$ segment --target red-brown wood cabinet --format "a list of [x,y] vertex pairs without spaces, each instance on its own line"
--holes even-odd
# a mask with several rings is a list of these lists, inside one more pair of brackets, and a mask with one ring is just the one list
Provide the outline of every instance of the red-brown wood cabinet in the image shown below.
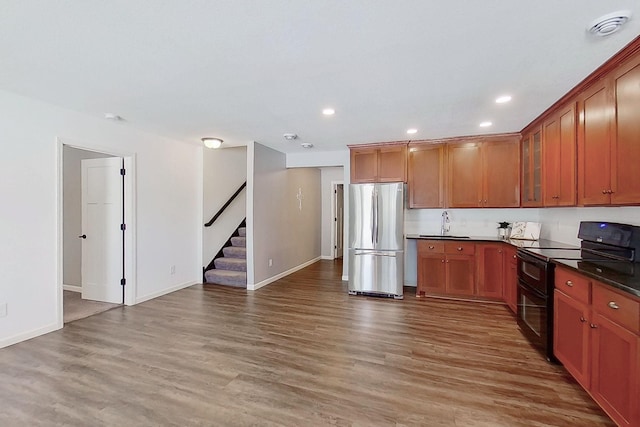
[[554,353],[565,367],[619,426],[635,427],[640,425],[640,299],[624,293],[599,282],[563,268],[556,268],[556,289],[554,293]]
[[575,109],[574,103],[570,103],[559,110],[543,122],[542,157],[543,166],[542,182],[543,206],[576,206],[576,132]]
[[445,150],[445,144],[421,143],[416,144],[409,144],[408,153],[408,202],[410,208],[443,208],[445,203],[444,196]]
[[381,144],[361,146],[350,146],[351,183],[357,183],[388,182],[406,182],[407,147],[407,143],[390,143],[386,144]]

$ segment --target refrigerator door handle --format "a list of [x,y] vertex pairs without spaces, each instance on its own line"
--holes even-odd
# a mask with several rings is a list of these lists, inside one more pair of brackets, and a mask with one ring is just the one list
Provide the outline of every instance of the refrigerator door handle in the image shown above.
[[375,215],[376,219],[375,224],[375,242],[376,248],[378,245],[378,236],[379,230],[378,226],[379,226],[378,222],[379,206],[379,198],[377,193],[376,191],[375,206]]
[[353,254],[356,256],[369,255],[378,256],[397,257],[396,252],[389,252],[369,251],[357,251]]
[[375,211],[374,207],[375,189],[371,194],[371,207],[372,205],[371,214],[371,232],[372,246],[375,246],[375,238],[374,234],[375,226]]

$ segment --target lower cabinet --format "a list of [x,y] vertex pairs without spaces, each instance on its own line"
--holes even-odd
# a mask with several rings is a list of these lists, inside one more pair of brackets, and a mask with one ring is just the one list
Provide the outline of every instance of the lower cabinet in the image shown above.
[[462,242],[449,242],[425,240],[417,240],[418,260],[417,264],[418,276],[417,291],[416,295],[420,297],[429,294],[438,295],[473,296],[475,285],[475,244]]
[[477,245],[477,295],[481,297],[496,299],[503,299],[504,277],[504,249],[506,245],[502,243],[483,243]]
[[554,353],[558,359],[612,419],[620,426],[637,427],[640,423],[640,299],[624,294],[596,281],[569,270],[558,268],[556,272],[556,289],[554,293]]

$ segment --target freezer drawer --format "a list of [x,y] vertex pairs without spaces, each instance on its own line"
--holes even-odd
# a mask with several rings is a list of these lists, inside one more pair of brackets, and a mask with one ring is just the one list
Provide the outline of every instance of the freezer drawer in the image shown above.
[[404,273],[404,251],[387,251],[365,250],[350,249],[349,288],[349,293],[368,293],[392,295],[400,299],[403,295]]

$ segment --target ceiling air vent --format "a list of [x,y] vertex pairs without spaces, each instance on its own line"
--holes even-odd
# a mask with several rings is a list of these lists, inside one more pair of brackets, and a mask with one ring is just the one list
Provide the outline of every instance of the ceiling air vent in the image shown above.
[[626,10],[611,13],[603,16],[593,21],[587,30],[591,33],[600,36],[606,36],[615,32],[625,23],[631,18],[631,12]]

